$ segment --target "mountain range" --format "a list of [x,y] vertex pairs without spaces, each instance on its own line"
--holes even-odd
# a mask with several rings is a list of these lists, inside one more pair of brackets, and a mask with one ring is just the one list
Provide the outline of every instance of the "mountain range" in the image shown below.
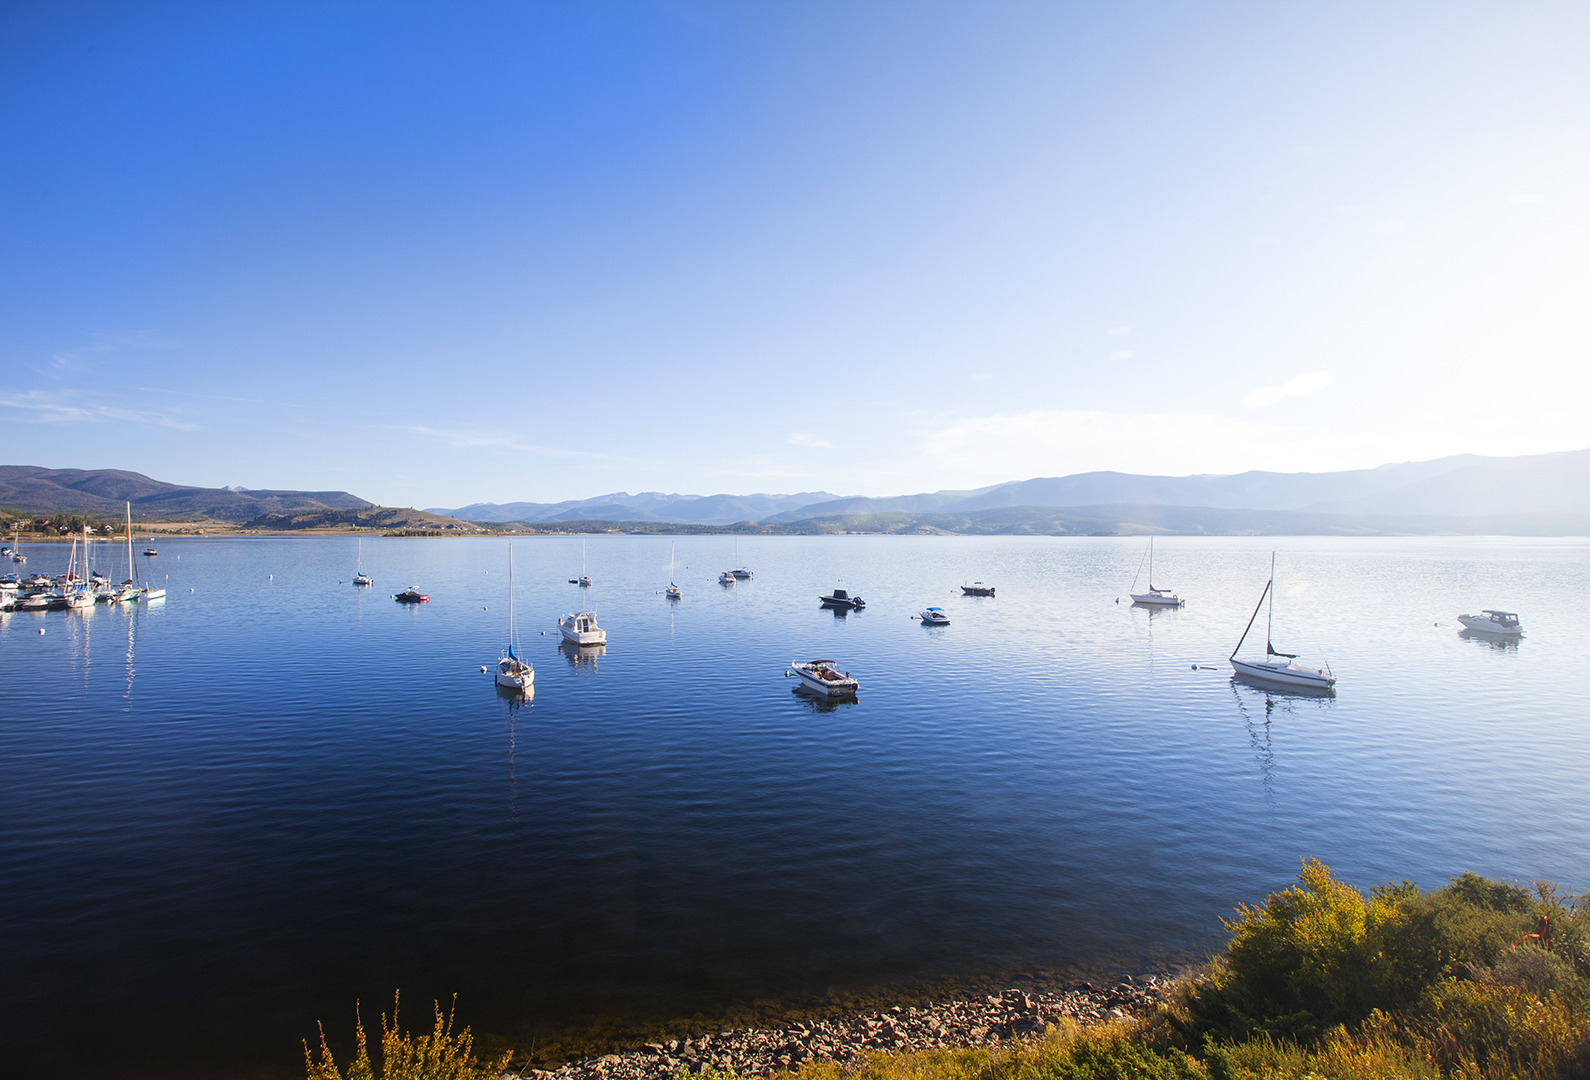
[[452,509],[428,507],[429,511],[474,521],[544,523],[564,521],[643,521],[725,525],[748,521],[777,524],[882,514],[963,515],[998,509],[1094,509],[1101,520],[1138,507],[1285,512],[1385,521],[1405,517],[1454,519],[1534,515],[1590,515],[1590,449],[1516,457],[1457,455],[1430,461],[1384,465],[1373,469],[1320,473],[1248,472],[1230,475],[1153,476],[1104,471],[1016,481],[970,490],[949,490],[891,497],[835,496],[819,491],[793,495],[707,496],[619,492],[590,499],[557,503],[479,503]]
[[[1436,533],[1576,535],[1590,533],[1590,449],[1519,457],[1465,455],[1330,473],[1247,472],[1233,475],[1152,476],[1103,471],[1015,481],[979,488],[885,497],[839,496],[826,492],[708,496],[622,492],[555,503],[479,503],[451,509],[430,507],[424,513],[491,525],[518,522],[537,527],[599,522],[718,527],[754,523],[781,531],[1082,532]],[[199,517],[263,526],[319,514],[331,523],[375,505],[346,491],[253,490],[176,485],[124,470],[51,469],[34,466],[0,466],[0,506],[29,513],[77,512],[118,518],[129,501],[140,517]]]

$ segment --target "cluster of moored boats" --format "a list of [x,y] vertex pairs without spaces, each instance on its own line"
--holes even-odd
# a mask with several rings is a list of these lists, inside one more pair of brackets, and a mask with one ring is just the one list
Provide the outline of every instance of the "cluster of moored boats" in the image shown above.
[[[1247,623],[1228,659],[1234,673],[1243,680],[1293,690],[1332,692],[1337,679],[1327,662],[1316,668],[1300,662],[1297,655],[1275,650],[1272,638],[1275,587],[1275,556],[1272,552],[1271,574]],[[852,696],[859,690],[859,682],[830,658],[791,662],[785,676],[800,679],[800,687],[828,697]],[[514,619],[512,544],[509,548],[509,642],[497,664],[495,684],[508,690],[530,691],[534,677],[533,667],[518,656]],[[579,647],[606,645],[606,632],[599,626],[594,609],[563,615],[557,622],[564,643]],[[1461,615],[1457,618],[1468,631],[1508,638],[1523,634],[1517,614],[1487,608],[1479,615]],[[1149,568],[1148,589],[1142,593],[1134,591],[1143,569],[1142,563],[1129,591],[1134,605],[1151,608],[1182,607],[1185,602],[1171,590],[1153,585],[1152,540],[1144,558]],[[1265,649],[1262,659],[1238,658],[1257,618],[1268,602]],[[820,607],[842,611],[866,608],[865,599],[843,588],[819,596]],[[943,608],[930,605],[912,617],[927,626],[948,626],[951,618]],[[964,596],[995,597],[995,588],[980,581],[961,587]],[[750,570],[742,568],[723,572],[718,581],[726,585],[753,577]],[[393,597],[403,603],[427,602],[430,598],[413,587]],[[671,553],[669,586],[663,593],[672,601],[683,595],[673,580],[673,561]],[[591,581],[582,564],[582,574],[569,582],[589,588]],[[363,572],[362,560],[355,584],[371,584]]]
[[[127,539],[126,544],[127,578],[115,584],[106,574],[95,568],[89,533],[85,527],[80,552],[78,539],[74,537],[66,571],[58,575],[35,574],[25,578],[14,574],[0,579],[0,611],[37,611],[82,609],[98,604],[121,604],[156,601],[166,597],[166,590],[140,578],[134,558],[129,503],[127,514]],[[0,557],[9,557],[17,564],[25,563],[26,559],[14,539],[13,545],[0,549]],[[146,557],[159,554],[151,547],[145,553]]]

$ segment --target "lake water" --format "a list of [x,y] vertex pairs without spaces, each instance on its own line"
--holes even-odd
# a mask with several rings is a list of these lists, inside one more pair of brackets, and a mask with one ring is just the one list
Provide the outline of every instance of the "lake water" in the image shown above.
[[[163,539],[153,567],[170,596],[150,607],[6,615],[0,623],[0,1017],[11,1075],[294,1075],[317,1018],[345,1035],[357,998],[370,1016],[400,987],[414,1018],[454,992],[474,1029],[526,1038],[605,1019],[717,1015],[736,1004],[969,977],[1042,977],[1089,967],[1143,970],[1217,948],[1230,909],[1290,883],[1302,857],[1319,857],[1357,886],[1406,877],[1431,887],[1464,870],[1590,891],[1590,751],[1583,694],[1590,677],[1590,545],[1581,540],[1164,538],[1156,544],[1155,579],[1185,596],[1187,607],[1154,613],[1122,603],[1146,546],[1131,538],[742,537],[737,555],[757,576],[730,588],[714,580],[736,557],[729,537],[678,539],[679,602],[668,602],[669,539],[603,536],[587,543],[591,591],[566,583],[582,570],[579,538],[523,538],[514,543],[521,650],[537,669],[533,702],[504,700],[478,667],[495,661],[506,635],[507,540],[366,539],[362,551],[375,588],[353,589],[354,539]],[[1340,681],[1332,699],[1286,696],[1233,683],[1226,660],[1268,577],[1270,550],[1279,549],[1275,647],[1328,662]],[[788,661],[833,657],[862,683],[854,703],[819,704],[792,690]],[[594,603],[610,642],[600,657],[571,657],[557,649],[556,617]],[[1486,606],[1520,611],[1527,635],[1511,646],[1462,635],[1454,615]],[[839,617],[816,604],[836,584],[867,597],[866,610]],[[66,547],[30,544],[28,571],[65,568]],[[947,608],[952,625],[928,629],[909,617],[928,603]],[[997,585],[997,598],[961,599],[958,585],[977,578]],[[389,595],[415,583],[432,596],[428,605],[398,606]]]

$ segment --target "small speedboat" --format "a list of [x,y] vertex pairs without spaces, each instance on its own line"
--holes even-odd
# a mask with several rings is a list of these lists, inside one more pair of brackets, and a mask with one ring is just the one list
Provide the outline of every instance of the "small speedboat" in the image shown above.
[[726,570],[719,575],[718,580],[721,585],[734,585],[737,580],[737,576],[731,571]]
[[605,630],[599,627],[595,613],[588,611],[568,614],[558,620],[558,625],[564,641],[577,646],[606,645]]
[[1475,632],[1499,636],[1519,636],[1523,631],[1517,613],[1486,609],[1478,615],[1463,614],[1458,616],[1458,621],[1467,629]]
[[568,579],[569,583],[578,585],[587,588],[592,586],[592,581],[590,576],[583,576],[573,579]]
[[964,595],[971,596],[986,596],[991,597],[995,596],[995,588],[990,586],[986,586],[981,582],[975,582],[970,585],[963,584],[961,587]]
[[149,557],[158,556],[158,551],[151,547],[144,550],[143,554]]
[[832,660],[813,660],[805,662],[791,662],[790,669],[786,673],[786,677],[798,677],[801,681],[801,687],[829,696],[849,696],[855,694],[860,684],[848,674],[837,671]]
[[820,603],[822,607],[855,609],[865,608],[865,601],[858,595],[852,596],[845,590],[836,588],[831,595],[820,596]]
[[949,625],[950,619],[943,609],[936,607],[927,607],[916,617],[922,621],[924,625]]
[[393,596],[397,602],[407,604],[424,603],[429,601],[429,596],[420,592],[416,587],[411,587]]

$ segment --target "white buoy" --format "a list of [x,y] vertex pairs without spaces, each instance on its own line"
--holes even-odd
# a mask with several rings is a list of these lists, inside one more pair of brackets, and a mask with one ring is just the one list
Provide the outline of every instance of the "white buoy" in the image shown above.
[[44,635],[46,630],[42,627],[38,629],[38,634],[40,635]]

